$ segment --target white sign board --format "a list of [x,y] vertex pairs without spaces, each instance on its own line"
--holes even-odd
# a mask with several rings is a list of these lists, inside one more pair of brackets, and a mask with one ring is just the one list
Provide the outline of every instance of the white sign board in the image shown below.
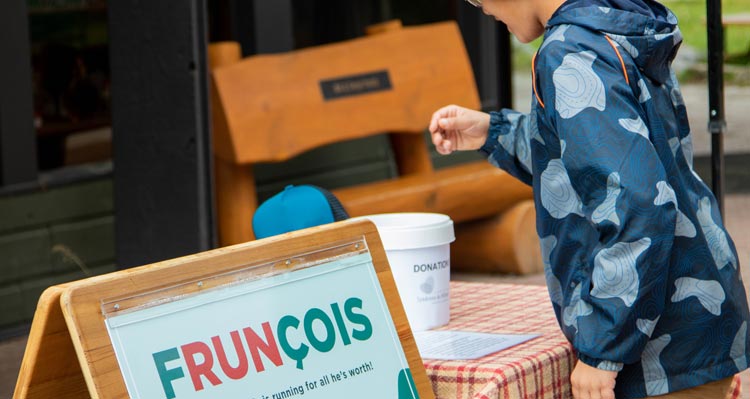
[[106,324],[129,394],[132,398],[157,399],[240,398],[244,399],[333,398],[418,398],[403,350],[375,273],[369,253],[362,253],[304,269],[209,290],[177,300],[127,312],[114,313],[106,318]]

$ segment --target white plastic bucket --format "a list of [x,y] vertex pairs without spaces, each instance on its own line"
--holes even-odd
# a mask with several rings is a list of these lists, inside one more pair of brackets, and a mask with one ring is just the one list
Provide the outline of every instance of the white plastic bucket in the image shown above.
[[372,221],[378,229],[408,320],[413,331],[421,331],[448,324],[450,317],[449,285],[450,279],[450,244],[455,238],[452,220],[446,215],[434,213],[393,213],[371,215],[362,217]]

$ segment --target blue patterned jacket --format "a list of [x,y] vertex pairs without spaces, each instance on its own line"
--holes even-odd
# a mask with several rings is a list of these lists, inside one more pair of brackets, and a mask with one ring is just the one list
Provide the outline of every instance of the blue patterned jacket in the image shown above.
[[[640,398],[680,390],[730,376],[748,367],[748,306],[735,247],[724,227],[714,195],[693,170],[691,136],[685,107],[671,64],[682,39],[675,16],[666,7],[649,0],[568,0],[551,18],[534,64],[532,111],[528,115],[506,109],[492,114],[488,140],[480,150],[495,165],[533,186],[547,285],[561,329],[573,345],[581,362],[602,369],[617,371],[616,398]],[[622,10],[623,2],[632,5]]]

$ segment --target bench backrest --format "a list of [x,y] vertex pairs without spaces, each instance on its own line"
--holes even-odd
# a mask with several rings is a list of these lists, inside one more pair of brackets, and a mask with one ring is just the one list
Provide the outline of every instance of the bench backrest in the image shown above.
[[[239,45],[233,41],[209,45],[209,58],[212,70],[212,116],[217,210],[220,244],[227,245],[253,240],[251,220],[258,203],[253,167],[255,163],[285,161],[312,148],[388,132],[399,176],[418,175],[429,181],[435,180],[430,154],[423,137],[432,113],[442,106],[453,103],[476,109],[481,107],[472,70],[460,32],[455,21],[403,28],[399,21],[391,21],[368,28],[368,35],[357,39],[279,54],[241,58]],[[366,188],[403,192],[402,185],[383,187],[369,184],[361,194],[372,198],[373,193]],[[403,209],[432,209],[414,204]],[[436,197],[437,188],[427,189]],[[347,196],[353,202],[357,197]]]
[[212,74],[215,92],[214,111],[214,142],[216,155],[227,161],[239,164],[285,160],[318,146],[388,132],[423,134],[433,112],[441,106],[454,102],[477,110],[480,105],[472,70],[459,29],[453,21],[414,27],[407,27],[343,42],[309,48],[282,54],[252,56],[230,65],[214,67]]

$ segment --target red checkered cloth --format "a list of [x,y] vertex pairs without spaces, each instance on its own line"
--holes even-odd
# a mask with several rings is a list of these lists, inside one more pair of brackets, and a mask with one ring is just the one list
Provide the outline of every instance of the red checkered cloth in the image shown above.
[[[546,288],[542,286],[470,283],[453,281],[451,285],[451,322],[441,329],[507,334],[540,334],[542,336],[476,360],[447,361],[424,359],[424,365],[438,399],[464,398],[485,399],[572,399],[569,377],[575,362],[572,348],[559,329]],[[731,398],[735,399],[740,397],[739,377],[733,381]]]

